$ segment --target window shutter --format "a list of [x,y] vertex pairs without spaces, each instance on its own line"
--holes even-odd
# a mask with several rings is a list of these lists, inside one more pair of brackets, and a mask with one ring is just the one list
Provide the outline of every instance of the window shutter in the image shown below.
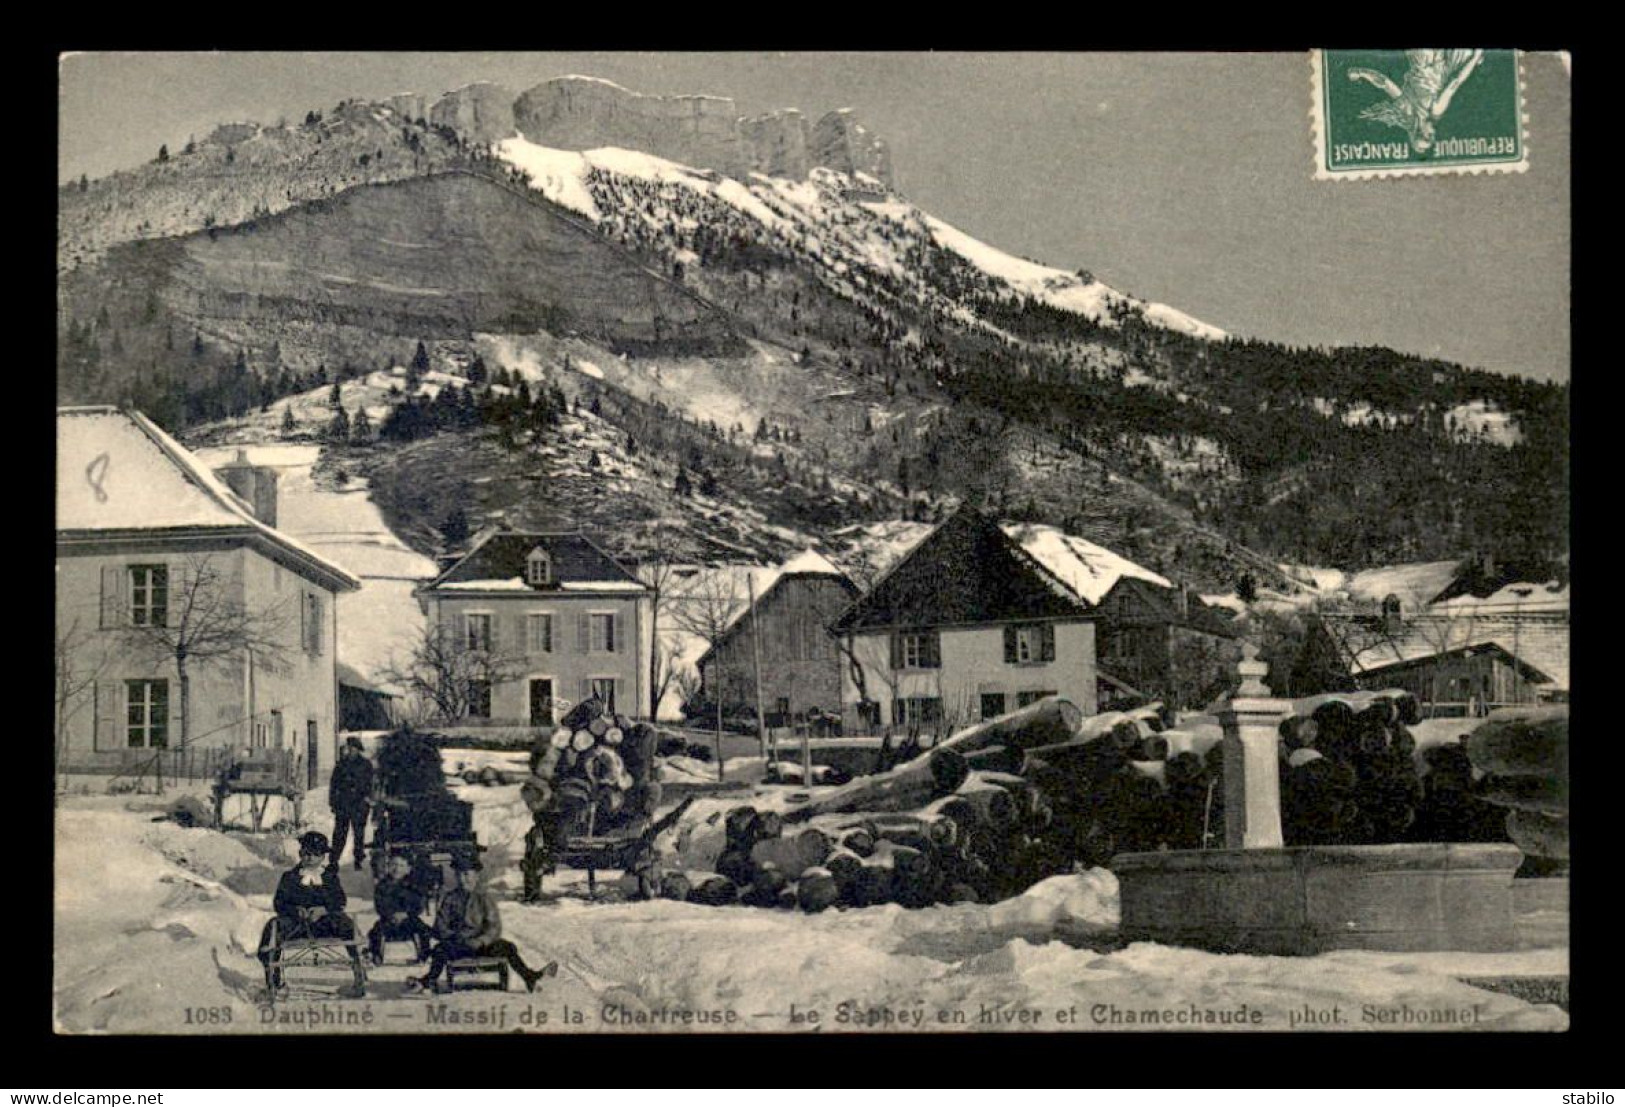
[[541,617],[542,631],[542,652],[550,653],[554,650],[553,635],[553,615],[546,614]]
[[163,748],[173,749],[181,747],[180,720],[180,687],[178,682],[160,681],[159,683],[164,689],[168,706],[167,717],[167,729],[164,737]]
[[890,635],[890,669],[897,670],[902,669],[902,638],[899,632],[893,631]]
[[186,603],[187,567],[182,564],[167,567],[165,597],[165,625],[170,628],[178,628]]
[[109,629],[120,627],[125,624],[124,587],[126,571],[122,565],[108,565],[101,568],[101,607],[100,628]]
[[624,627],[625,623],[624,614],[617,612],[612,619],[612,631],[611,652],[619,653],[626,652],[625,648]]
[[309,624],[310,618],[308,593],[300,592],[298,602],[300,617],[300,641],[301,649],[308,653],[310,649],[310,639]]
[[1015,664],[1017,659],[1017,631],[1015,625],[1007,625],[1003,628],[1004,638],[1004,660],[1006,664]]
[[275,748],[279,749],[283,748],[284,737],[283,728],[283,717],[280,711],[271,712],[272,736]]
[[1053,624],[1046,623],[1041,626],[1041,660],[1047,662],[1055,661],[1055,628]]
[[324,614],[322,597],[318,595],[312,595],[312,653],[319,657],[323,652],[324,633],[323,635]]
[[93,748],[97,750],[114,750],[123,748],[124,730],[122,723],[124,711],[122,695],[123,687],[121,681],[111,680],[96,681],[95,690]]
[[930,668],[937,669],[941,667],[940,650],[940,632],[933,632],[926,636],[926,665]]
[[590,652],[590,616],[585,612],[578,614],[578,648],[583,655]]

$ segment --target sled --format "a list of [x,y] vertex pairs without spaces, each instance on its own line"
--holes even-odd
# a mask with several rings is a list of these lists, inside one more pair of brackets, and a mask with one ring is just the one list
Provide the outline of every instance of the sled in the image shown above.
[[[600,870],[633,873],[638,876],[640,895],[652,899],[657,891],[650,868],[653,860],[653,843],[658,835],[675,823],[696,798],[690,795],[660,819],[632,825],[611,835],[592,834],[593,809],[589,809],[587,834],[566,836],[549,853],[552,864],[587,870],[589,898],[597,895],[597,874]],[[541,881],[538,876],[535,889],[539,894]]]
[[347,945],[362,943],[340,938],[326,938],[296,937],[283,940],[270,947],[268,968],[271,979],[281,979],[280,987],[266,989],[266,1003],[273,1006],[279,998],[336,998],[341,990],[354,984],[355,977]]
[[[505,959],[493,957],[471,957],[446,962],[446,975],[447,987],[451,992],[481,988],[492,988],[507,992],[511,970]],[[495,983],[490,980],[491,974],[495,974]]]

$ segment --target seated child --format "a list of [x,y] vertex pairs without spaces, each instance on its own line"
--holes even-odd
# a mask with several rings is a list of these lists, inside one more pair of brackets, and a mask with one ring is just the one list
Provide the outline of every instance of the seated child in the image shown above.
[[276,916],[266,925],[261,937],[258,956],[265,968],[267,984],[273,990],[282,987],[281,972],[271,968],[271,951],[292,938],[344,938],[355,980],[339,993],[347,998],[364,995],[366,978],[354,939],[356,934],[354,923],[344,912],[346,898],[335,867],[329,865],[329,844],[325,835],[312,830],[300,838],[298,864],[282,875],[272,901]]
[[480,887],[480,866],[477,859],[459,856],[455,863],[459,886],[446,893],[441,902],[434,929],[439,941],[432,953],[428,975],[409,981],[413,987],[438,989],[438,979],[448,962],[473,957],[496,957],[505,960],[525,982],[528,991],[533,991],[537,981],[545,976],[557,976],[558,964],[553,961],[541,970],[531,969],[523,960],[514,944],[501,938],[501,924],[495,899]]
[[368,933],[369,952],[375,965],[383,964],[383,942],[410,940],[414,943],[417,961],[428,960],[433,931],[421,917],[425,904],[425,896],[412,879],[412,865],[405,854],[395,853],[388,859],[385,876],[377,884],[374,894],[374,906],[379,918]]

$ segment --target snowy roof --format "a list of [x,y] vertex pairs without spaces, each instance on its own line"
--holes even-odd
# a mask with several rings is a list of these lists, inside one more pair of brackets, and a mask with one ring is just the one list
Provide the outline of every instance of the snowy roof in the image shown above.
[[1454,613],[1447,615],[1425,615],[1410,619],[1396,631],[1383,630],[1379,620],[1352,617],[1324,619],[1345,653],[1355,674],[1368,673],[1466,649],[1497,648],[1539,674],[1540,679],[1558,689],[1569,688],[1569,625],[1566,617],[1541,614],[1466,616]]
[[261,522],[243,500],[214,475],[206,464],[139,412],[100,406],[57,409],[57,528],[59,536],[138,531],[217,531],[249,535],[268,544],[288,561],[343,592],[359,589],[360,580],[287,534]]
[[1378,602],[1390,595],[1397,596],[1407,610],[1430,603],[1456,578],[1459,562],[1454,560],[1403,564],[1360,571],[1349,577],[1345,587],[1354,598]]
[[1090,606],[997,525],[974,508],[965,505],[930,534],[837,621],[836,629],[846,632],[902,626],[934,626],[995,623],[1022,620],[1087,616]]
[[[628,592],[644,590],[638,579],[582,534],[500,531],[485,536],[474,548],[439,575],[427,588],[491,591],[559,591],[573,584],[614,584]],[[531,553],[540,547],[552,558],[553,584],[539,587],[528,584],[527,564]]]
[[[725,641],[741,631],[752,611],[761,609],[782,584],[789,580],[813,577],[827,577],[844,587],[849,600],[855,600],[860,596],[859,589],[846,576],[826,558],[812,550],[806,550],[774,568],[764,569],[749,567],[735,571],[735,575],[747,577],[756,591],[755,608],[743,607],[731,620],[719,640]],[[696,668],[704,665],[715,650],[708,647],[695,663]],[[830,612],[831,616],[839,613],[844,603]],[[749,595],[748,589],[738,594],[742,597]]]
[[1038,524],[1006,524],[1001,528],[1027,552],[1063,581],[1074,593],[1091,604],[1098,604],[1121,577],[1136,577],[1167,588],[1172,586],[1168,579],[1086,539],[1066,534],[1056,527]]

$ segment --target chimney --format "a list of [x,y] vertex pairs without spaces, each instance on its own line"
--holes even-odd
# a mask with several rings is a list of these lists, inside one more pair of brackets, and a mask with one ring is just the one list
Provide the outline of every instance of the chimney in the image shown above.
[[278,475],[274,469],[253,466],[248,461],[246,450],[239,449],[234,460],[213,471],[232,491],[248,504],[254,516],[267,526],[276,527],[278,502],[277,491]]

